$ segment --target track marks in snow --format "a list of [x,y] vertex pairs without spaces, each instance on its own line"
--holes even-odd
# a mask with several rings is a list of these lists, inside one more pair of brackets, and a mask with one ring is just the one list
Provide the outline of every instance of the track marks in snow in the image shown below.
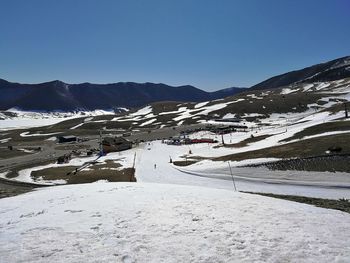
[[[257,261],[261,260],[270,262],[294,260],[299,261],[333,261],[338,257],[339,261],[349,256],[348,234],[347,227],[350,222],[347,214],[286,201],[223,190],[185,186],[133,183],[100,183],[75,186],[70,185],[44,189],[29,194],[11,198],[12,202],[0,201],[3,213],[0,219],[1,233],[7,233],[0,236],[0,252],[5,262],[15,262],[25,258],[27,262],[63,261],[66,257],[75,262],[114,261],[142,261],[146,258],[153,262],[174,262],[203,261],[207,262],[234,261]],[[41,212],[38,207],[47,211],[36,218],[20,218],[11,225],[4,224],[19,215]],[[80,213],[64,212],[68,210],[84,210],[84,216]]]

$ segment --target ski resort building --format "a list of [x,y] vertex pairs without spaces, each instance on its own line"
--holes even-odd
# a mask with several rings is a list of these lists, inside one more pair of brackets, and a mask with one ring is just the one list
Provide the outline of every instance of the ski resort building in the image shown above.
[[102,144],[102,148],[104,153],[115,152],[131,149],[132,147],[132,143],[122,137],[107,137],[103,139]]

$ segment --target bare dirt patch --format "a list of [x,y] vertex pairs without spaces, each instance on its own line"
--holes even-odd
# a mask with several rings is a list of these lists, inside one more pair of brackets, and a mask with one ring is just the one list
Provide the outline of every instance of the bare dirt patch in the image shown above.
[[306,157],[319,156],[326,155],[326,152],[330,147],[339,146],[342,148],[341,154],[350,154],[349,135],[339,134],[340,135],[325,136],[321,138],[314,138],[286,144],[262,149],[219,157],[213,159],[219,161],[238,161],[247,159],[264,158],[283,158]]
[[248,144],[263,140],[271,136],[272,135],[259,135],[261,136],[250,137],[240,142],[233,144],[227,144],[221,146],[228,147],[239,148],[247,146]]
[[259,167],[264,166],[271,170],[281,170],[286,171],[286,170],[309,171],[317,171],[321,172],[325,171],[332,172],[341,172],[350,173],[350,155],[329,155],[325,156],[319,156],[304,158],[299,158],[282,160],[274,162],[270,162],[259,164],[248,165],[248,167]]
[[175,161],[172,163],[176,166],[186,166],[191,165],[197,162],[197,161],[192,160],[190,161]]
[[329,199],[314,198],[301,196],[286,195],[282,195],[267,193],[245,192],[248,193],[255,194],[276,198],[283,199],[296,202],[303,203],[329,209],[339,210],[348,213],[350,213],[350,201],[346,199],[341,199],[337,200]]
[[120,169],[120,165],[111,161],[107,161],[106,164],[98,165],[88,166],[88,169],[82,170],[75,173],[75,171],[80,167],[76,166],[72,166],[54,167],[36,171],[31,172],[31,176],[35,181],[39,179],[48,180],[65,180],[69,184],[90,183],[95,182],[99,180],[107,180],[110,182],[135,182],[136,180],[134,176],[135,170],[134,168],[130,168]]
[[9,183],[0,182],[0,198],[10,197],[13,196],[25,193],[30,191],[35,188],[33,187],[13,185]]
[[327,132],[340,131],[350,131],[350,121],[335,121],[333,122],[329,122],[309,127],[297,133],[293,136],[286,139],[283,141],[290,141],[296,139],[300,139],[304,137]]
[[92,147],[90,145],[82,144],[63,144],[58,146],[57,147],[56,145],[55,150],[73,150],[88,149]]
[[6,148],[1,148],[0,151],[0,159],[6,159],[21,156],[25,155],[29,155],[33,153],[31,153],[22,151],[20,151],[16,149],[10,150]]

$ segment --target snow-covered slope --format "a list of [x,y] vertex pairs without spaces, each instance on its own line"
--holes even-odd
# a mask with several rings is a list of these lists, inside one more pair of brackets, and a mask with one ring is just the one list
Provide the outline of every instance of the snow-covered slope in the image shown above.
[[322,111],[339,106],[343,110],[343,103],[350,100],[350,78],[334,81],[295,84],[277,89],[260,91],[253,90],[241,93],[233,97],[229,97],[224,99],[198,103],[184,103],[168,102],[152,104],[138,110],[138,111],[113,118],[110,123],[106,127],[122,123],[133,128],[140,127],[151,127],[156,128],[168,126],[176,126],[190,124],[198,124],[221,118],[224,119],[239,117],[248,122],[254,120],[256,126],[261,121],[272,116],[278,117],[274,119],[287,117],[311,115],[318,111]]
[[[109,110],[111,111],[103,110],[86,111],[66,112],[62,112],[58,111],[54,112],[44,112],[28,111],[24,111],[17,109],[11,109],[9,110],[0,112],[0,130],[7,130],[25,128],[38,127],[55,124],[67,120],[71,119],[84,117],[89,116],[95,116],[108,115],[115,114],[115,110]],[[125,108],[121,108],[120,111],[125,112],[129,110]]]
[[343,78],[350,77],[349,64],[350,66],[350,57],[347,56],[320,64],[314,65],[313,66],[279,75],[266,80],[251,87],[253,89],[261,90],[266,89],[276,88],[289,85],[296,83],[322,81],[338,80]]
[[93,184],[63,186],[44,189],[19,196],[0,200],[0,254],[1,262],[181,262],[347,262],[350,258],[349,230],[350,218],[349,214],[281,200],[229,191],[195,187],[155,184],[127,183],[97,183]]
[[270,118],[280,122],[282,118],[298,118],[301,116],[310,115],[316,112],[328,110],[333,112],[343,110],[343,103],[350,100],[350,78],[333,81],[294,84],[276,89],[268,90],[248,90],[235,96],[222,99],[197,103],[162,102],[151,104],[134,111],[126,112],[117,115],[113,118],[109,117],[115,112],[105,111],[66,113],[44,113],[13,111],[0,112],[0,129],[8,129],[18,127],[27,127],[53,124],[67,119],[87,116],[110,115],[103,118],[98,118],[99,122],[87,123],[82,123],[78,120],[76,125],[71,125],[74,127],[79,124],[78,128],[83,129],[87,126],[91,129],[112,129],[121,128],[125,129],[150,128],[159,128],[184,125],[207,123],[216,119],[227,119],[237,117],[241,118],[246,124],[252,121],[253,126],[258,126],[267,119]]

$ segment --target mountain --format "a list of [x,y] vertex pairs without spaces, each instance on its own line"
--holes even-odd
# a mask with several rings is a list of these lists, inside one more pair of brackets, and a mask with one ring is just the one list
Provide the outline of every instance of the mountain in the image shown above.
[[224,98],[240,93],[245,91],[246,89],[244,88],[232,87],[230,88],[222,89],[211,93],[212,99],[217,99]]
[[55,111],[53,110],[72,111],[82,109],[86,110],[105,109],[110,109],[120,107],[140,107],[153,102],[164,101],[198,102],[218,99],[236,94],[245,90],[240,88],[232,88],[221,90],[214,92],[207,92],[189,85],[174,87],[164,84],[144,83],[122,82],[110,84],[93,84],[89,83],[73,84],[68,84],[58,80],[37,84],[28,84],[12,83],[0,78],[0,90],[1,94],[0,103],[0,110],[6,110],[12,108],[18,108],[24,110]]
[[[185,102],[200,102],[214,100],[224,98],[244,92],[248,91],[248,89],[238,88],[234,87],[213,92],[207,92],[189,85],[174,87],[164,84],[123,82],[108,84],[94,84],[90,83],[68,84],[58,80],[37,84],[22,84],[9,82],[0,78],[0,110],[6,110],[12,108],[18,108],[22,110],[41,111],[72,111],[83,110],[90,111],[98,109],[113,109],[122,107],[129,108],[141,107],[151,103],[164,101]],[[350,56],[348,56],[283,74],[273,77],[251,87],[249,90],[263,90],[296,85],[304,83],[311,83],[333,81],[350,77]]]
[[293,71],[276,76],[268,79],[251,87],[254,90],[258,90],[271,89],[289,85],[303,82],[308,83],[317,82],[332,81],[346,78],[350,76],[350,55],[345,57],[339,58],[331,61],[315,65],[299,70]]

